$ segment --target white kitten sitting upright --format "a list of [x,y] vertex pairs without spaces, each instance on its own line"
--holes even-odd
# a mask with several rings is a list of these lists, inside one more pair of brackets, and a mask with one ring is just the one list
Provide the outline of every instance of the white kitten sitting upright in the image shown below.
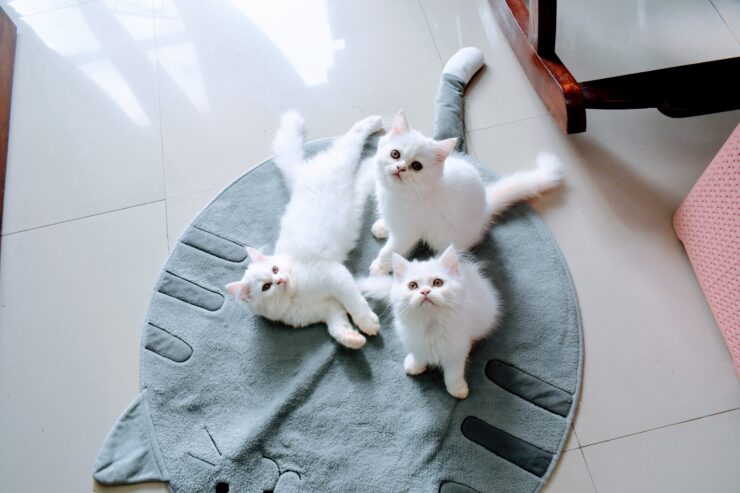
[[389,238],[371,267],[371,274],[389,273],[393,253],[404,255],[419,241],[423,240],[436,252],[453,243],[459,250],[468,250],[481,241],[495,216],[515,203],[535,196],[561,183],[561,170],[557,158],[548,154],[539,154],[536,169],[507,176],[485,186],[478,172],[464,154],[453,152],[457,138],[435,141],[410,128],[403,112],[399,112],[389,133],[381,137],[374,160],[376,167],[376,192],[380,217],[371,229],[377,238]]
[[475,263],[459,259],[454,247],[449,246],[440,257],[424,261],[408,261],[396,253],[393,257],[393,276],[373,276],[362,280],[358,283],[362,291],[369,296],[381,299],[390,297],[396,330],[408,354],[403,364],[407,374],[416,375],[424,372],[429,365],[440,366],[443,370],[446,389],[453,396],[459,399],[465,399],[469,392],[464,373],[468,355],[474,342],[488,336],[495,328],[500,315],[499,296],[489,280],[484,277]]
[[272,257],[255,249],[247,248],[251,261],[241,281],[228,284],[225,288],[238,299],[244,300],[256,314],[297,327],[323,322],[327,324],[329,333],[341,344],[350,348],[361,348],[367,340],[352,327],[347,317],[348,312],[361,331],[368,335],[375,335],[379,329],[379,320],[355,285],[352,275],[342,263],[358,241],[363,209],[369,190],[361,184],[356,171],[364,144],[368,136],[382,128],[382,119],[374,115],[356,123],[348,133],[336,140],[332,147],[306,161],[303,155],[302,119],[293,111],[284,115],[274,142],[275,161],[291,191],[291,197],[281,221],[280,233]]

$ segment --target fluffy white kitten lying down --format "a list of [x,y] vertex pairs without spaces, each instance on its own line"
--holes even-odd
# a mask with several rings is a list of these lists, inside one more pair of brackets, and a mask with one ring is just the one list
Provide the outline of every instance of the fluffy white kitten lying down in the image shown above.
[[284,114],[274,142],[275,161],[291,191],[291,197],[281,221],[280,233],[272,256],[248,247],[250,262],[241,281],[228,284],[225,288],[237,298],[246,302],[254,313],[296,327],[325,322],[331,335],[341,344],[350,348],[360,348],[366,343],[365,337],[354,329],[347,318],[348,313],[361,331],[368,335],[375,335],[379,329],[379,319],[359,292],[351,274],[343,264],[348,254],[357,243],[365,201],[370,191],[365,181],[359,179],[357,169],[362,149],[368,136],[382,129],[382,118],[371,116],[354,124],[348,133],[336,140],[331,148],[305,161],[303,154],[303,120],[296,112]]
[[408,261],[397,254],[393,254],[393,276],[373,276],[360,280],[358,284],[365,295],[379,299],[389,298],[393,311],[395,328],[408,354],[403,364],[407,374],[416,375],[424,372],[429,365],[440,366],[443,370],[446,389],[453,396],[459,399],[465,399],[469,392],[464,373],[468,355],[474,342],[488,336],[495,328],[500,315],[499,295],[489,280],[484,277],[476,264],[459,257],[451,245],[439,257],[423,261]]
[[561,170],[557,157],[547,154],[537,155],[537,169],[515,173],[484,186],[479,173],[464,154],[454,152],[456,138],[439,141],[433,140],[410,128],[403,112],[399,112],[389,133],[381,138],[374,158],[376,169],[376,192],[380,217],[372,227],[373,234],[378,238],[389,238],[370,268],[372,274],[389,273],[393,253],[404,255],[421,239],[437,252],[452,244],[462,251],[470,249],[482,240],[494,217],[515,203],[533,197],[560,184]]

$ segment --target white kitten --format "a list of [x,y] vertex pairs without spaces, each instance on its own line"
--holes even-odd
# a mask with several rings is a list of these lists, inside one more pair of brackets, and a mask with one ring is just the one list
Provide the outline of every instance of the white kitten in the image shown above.
[[371,229],[377,238],[389,238],[370,268],[373,274],[389,273],[393,253],[406,254],[418,241],[423,240],[436,252],[453,243],[459,250],[468,250],[481,241],[495,216],[516,202],[531,198],[561,183],[561,169],[556,156],[541,153],[537,159],[538,165],[536,169],[510,175],[484,186],[479,173],[464,154],[454,152],[456,138],[439,141],[433,140],[410,128],[402,111],[395,118],[390,132],[381,138],[374,159],[376,167],[376,189],[380,218]]
[[329,333],[340,343],[349,348],[361,348],[367,340],[352,327],[347,317],[348,312],[361,331],[368,335],[375,335],[379,329],[379,320],[360,293],[351,274],[343,264],[358,239],[363,209],[369,190],[360,184],[356,170],[366,138],[383,127],[381,117],[373,116],[356,123],[347,134],[337,139],[331,148],[305,161],[303,154],[302,119],[296,112],[289,112],[284,115],[274,142],[275,161],[291,191],[291,197],[281,221],[281,227],[274,254],[270,256],[252,248],[246,248],[251,261],[241,281],[228,284],[226,289],[239,299],[245,301],[256,314],[297,327],[323,322],[327,324]]
[[395,327],[404,346],[408,352],[404,362],[406,374],[416,375],[425,371],[429,365],[442,367],[447,391],[456,398],[463,399],[468,396],[468,387],[464,375],[467,358],[473,343],[488,336],[495,328],[500,315],[499,295],[489,280],[484,277],[476,264],[459,258],[454,248],[450,245],[440,257],[424,261],[408,261],[396,253],[393,257],[393,276],[373,276],[359,281],[360,288],[367,295],[378,299],[390,298],[394,317]]

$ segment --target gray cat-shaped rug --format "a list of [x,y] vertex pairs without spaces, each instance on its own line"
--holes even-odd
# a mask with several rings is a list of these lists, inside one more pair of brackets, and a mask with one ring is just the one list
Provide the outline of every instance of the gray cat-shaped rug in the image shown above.
[[[141,341],[141,392],[109,432],[95,465],[94,477],[105,485],[164,480],[175,493],[320,492],[533,492],[540,489],[552,471],[566,439],[579,395],[582,360],[582,337],[578,305],[569,271],[547,228],[527,205],[520,205],[498,220],[485,240],[472,252],[502,294],[504,317],[496,333],[473,349],[467,371],[470,396],[461,402],[448,395],[438,370],[411,378],[403,372],[404,351],[392,327],[390,311],[375,305],[381,317],[381,332],[358,351],[341,347],[327,334],[325,326],[293,329],[251,314],[246,305],[225,293],[224,284],[240,278],[248,261],[244,246],[274,245],[281,216],[289,197],[278,169],[270,159],[240,177],[216,197],[185,230],[163,268],[152,295]],[[434,138],[462,136],[462,97],[465,84],[450,74],[443,74],[437,99]],[[382,244],[369,233],[376,215],[373,200],[368,201],[360,242],[347,264],[356,275],[364,275]],[[313,154],[331,143],[327,140],[306,144],[306,153]],[[479,169],[486,180],[494,179],[482,164]],[[369,140],[364,154],[373,153],[375,140]]]

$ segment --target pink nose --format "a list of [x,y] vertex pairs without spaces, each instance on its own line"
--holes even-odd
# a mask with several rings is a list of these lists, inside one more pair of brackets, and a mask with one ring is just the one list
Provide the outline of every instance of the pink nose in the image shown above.
[[285,284],[287,281],[283,278],[278,278],[276,282],[278,285]]
[[398,172],[402,172],[405,171],[406,168],[399,165],[396,165],[397,170]]
[[429,294],[431,290],[428,288],[422,288],[424,289],[420,290],[420,293],[425,296]]

